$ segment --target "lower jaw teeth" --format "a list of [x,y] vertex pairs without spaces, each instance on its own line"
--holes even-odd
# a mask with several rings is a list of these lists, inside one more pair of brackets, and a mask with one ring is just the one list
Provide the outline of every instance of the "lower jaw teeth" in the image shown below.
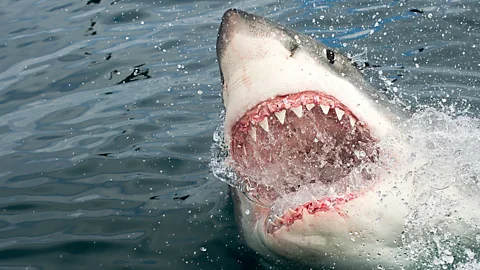
[[330,197],[336,197],[337,195],[337,193],[336,193],[334,188],[332,187],[330,187],[327,194],[329,198]]

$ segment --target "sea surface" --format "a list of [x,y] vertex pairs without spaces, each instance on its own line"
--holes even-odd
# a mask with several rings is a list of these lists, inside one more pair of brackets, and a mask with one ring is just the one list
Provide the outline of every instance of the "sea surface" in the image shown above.
[[[478,118],[480,103],[480,4],[477,0],[360,0],[315,1],[309,0],[274,1],[266,0],[228,1],[116,0],[1,0],[0,5],[0,193],[0,269],[283,269],[281,262],[268,262],[243,244],[236,225],[228,185],[213,177],[209,166],[213,132],[220,123],[219,115],[222,109],[221,88],[215,50],[216,37],[222,14],[228,8],[236,7],[272,19],[315,38],[343,52],[367,61],[372,68],[365,74],[378,89],[401,99],[412,113],[426,106],[473,119]],[[438,269],[453,269],[452,264],[440,264]]]

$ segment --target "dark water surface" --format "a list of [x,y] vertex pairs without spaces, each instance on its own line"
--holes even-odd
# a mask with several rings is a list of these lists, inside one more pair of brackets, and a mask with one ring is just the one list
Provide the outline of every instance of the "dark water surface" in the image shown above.
[[216,35],[222,14],[227,8],[236,7],[265,16],[309,34],[347,53],[360,54],[366,50],[369,64],[381,66],[370,73],[379,89],[386,87],[377,74],[396,81],[394,90],[414,108],[422,103],[477,115],[480,71],[480,5],[477,0],[453,1],[341,1],[175,1],[61,0],[21,1],[5,0],[0,2],[0,186],[0,268],[5,269],[232,269],[262,269],[267,263],[241,243],[235,223],[227,185],[213,178],[209,171],[210,148],[221,108],[220,84],[215,52]]

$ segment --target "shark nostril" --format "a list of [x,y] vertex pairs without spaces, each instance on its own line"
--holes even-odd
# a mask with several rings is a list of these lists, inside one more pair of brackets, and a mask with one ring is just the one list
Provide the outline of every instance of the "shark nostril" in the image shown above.
[[299,45],[295,43],[291,42],[293,43],[288,44],[290,45],[289,52],[290,50],[290,54],[289,56],[290,58],[293,57],[299,47]]

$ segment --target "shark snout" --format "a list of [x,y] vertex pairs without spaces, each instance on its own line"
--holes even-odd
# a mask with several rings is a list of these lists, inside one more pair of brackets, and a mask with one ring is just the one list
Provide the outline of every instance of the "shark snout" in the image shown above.
[[239,78],[245,83],[248,88],[249,83],[245,71],[257,66],[262,65],[261,61],[268,59],[272,59],[277,62],[280,59],[288,59],[292,54],[292,50],[296,50],[298,46],[295,41],[294,36],[289,30],[280,25],[274,23],[263,18],[235,9],[229,9],[223,16],[219,31],[217,42],[217,58],[219,62],[222,82],[224,92],[230,90],[229,83]]

